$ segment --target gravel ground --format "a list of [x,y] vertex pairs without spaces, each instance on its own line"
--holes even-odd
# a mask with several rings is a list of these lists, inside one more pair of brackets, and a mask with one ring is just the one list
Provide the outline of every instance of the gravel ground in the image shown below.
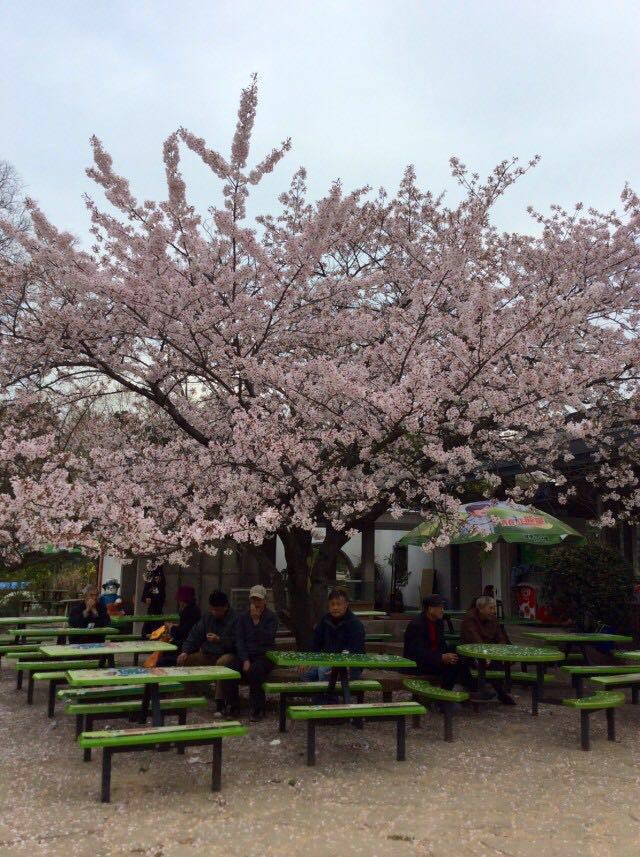
[[[0,686],[0,795],[0,856],[27,855],[178,857],[229,855],[233,857],[317,857],[433,855],[437,857],[543,856],[620,857],[640,855],[640,705],[618,711],[618,741],[607,743],[604,715],[593,718],[591,753],[578,747],[578,714],[559,706],[542,704],[539,718],[531,717],[528,692],[522,692],[514,709],[490,703],[478,714],[462,709],[455,718],[455,743],[443,743],[441,716],[428,715],[421,730],[408,729],[407,762],[395,762],[395,726],[371,723],[358,732],[350,724],[318,728],[317,767],[305,767],[305,724],[294,724],[286,735],[278,735],[275,711],[243,737],[223,741],[223,791],[215,796],[210,791],[210,749],[191,747],[183,758],[173,752],[125,754],[114,756],[111,805],[99,804],[100,752],[91,764],[82,763],[81,752],[74,744],[74,721],[59,710],[53,723],[46,718],[44,687],[36,689],[36,705],[27,708],[24,691],[16,694],[12,673],[4,669]],[[191,720],[210,720],[210,713],[198,712]],[[568,688],[554,688],[554,695],[569,695]]]

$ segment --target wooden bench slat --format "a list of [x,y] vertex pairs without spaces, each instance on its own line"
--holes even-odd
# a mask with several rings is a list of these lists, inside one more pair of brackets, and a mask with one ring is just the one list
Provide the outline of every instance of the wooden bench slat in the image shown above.
[[416,715],[427,713],[425,707],[415,702],[386,703],[322,705],[300,706],[288,706],[287,713],[291,720],[308,720],[338,718],[379,717],[396,717]]
[[66,680],[67,671],[48,671],[44,672],[37,672],[33,673],[32,678],[36,681],[57,681]]
[[599,686],[607,688],[612,687],[622,687],[627,686],[629,687],[640,684],[640,672],[638,672],[636,667],[636,673],[617,675],[593,676],[588,678],[591,682]]
[[61,669],[68,671],[76,668],[89,669],[99,668],[100,660],[94,660],[88,661],[83,659],[75,661],[21,661],[16,664],[16,670],[21,670],[25,672],[33,672],[38,671],[42,672],[51,671],[58,671]]
[[[80,700],[108,699],[113,698],[142,696],[144,692],[144,685],[122,685],[118,686],[83,688],[67,688],[59,690],[57,694],[58,698],[65,700],[75,699]],[[183,692],[185,689],[184,685],[178,682],[162,684],[158,687],[161,695],[179,692]]]
[[[70,703],[65,708],[65,713],[74,715],[83,714],[135,713],[142,710],[142,699],[132,700],[132,701],[109,703]],[[160,699],[160,711],[167,711],[190,708],[206,707],[209,701],[204,697],[172,697]]]
[[[321,693],[327,690],[329,684],[328,680],[311,682],[267,682],[263,683],[262,687],[265,693],[280,694],[309,693]],[[372,691],[381,691],[382,689],[380,682],[373,680],[356,680],[348,682],[351,692]],[[335,688],[339,692],[340,685],[339,681]]]
[[[537,672],[511,671],[511,681],[514,683],[529,683],[534,684],[537,680]],[[505,680],[506,676],[504,670],[488,670],[484,673],[487,681],[496,680]],[[552,674],[545,674],[543,680],[545,684],[553,683],[557,680]],[[474,669],[470,670],[472,677],[477,677],[479,673]]]
[[579,676],[616,675],[620,675],[637,673],[639,670],[638,666],[619,666],[613,665],[591,666],[570,666],[564,665],[559,668],[571,676],[575,675]]
[[116,730],[84,732],[78,737],[78,743],[83,748],[90,748],[151,745],[159,743],[171,743],[175,742],[204,740],[246,734],[249,729],[237,721],[221,721],[223,722],[197,725],[154,727],[146,727],[124,730]]

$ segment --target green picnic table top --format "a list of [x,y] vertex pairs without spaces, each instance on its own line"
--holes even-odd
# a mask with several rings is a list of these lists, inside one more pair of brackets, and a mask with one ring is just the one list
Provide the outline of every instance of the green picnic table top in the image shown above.
[[633,641],[632,636],[614,634],[600,633],[558,632],[529,631],[522,633],[526,636],[534,639],[552,643],[602,643],[613,642],[628,643]]
[[108,627],[80,628],[71,627],[57,628],[45,628],[16,630],[12,631],[13,638],[49,638],[64,637],[69,638],[81,636],[98,637],[117,637],[119,633],[118,629],[107,626]]
[[331,667],[358,667],[374,669],[389,669],[411,667],[416,667],[415,661],[396,655],[371,653],[364,654],[352,653],[331,653],[287,651],[269,651],[266,656],[278,667],[318,666]]
[[67,623],[67,616],[42,616],[32,616],[10,617],[0,617],[0,627],[9,627],[33,625],[39,624],[60,623]]
[[640,651],[636,650],[629,650],[627,651],[617,651],[613,653],[615,658],[623,658],[635,662],[640,661]]
[[160,651],[175,651],[177,647],[173,644],[160,641],[123,641],[116,640],[103,642],[59,645],[44,645],[39,647],[39,651],[46,657],[51,658],[65,656],[92,657],[98,655],[106,655],[148,653]]
[[115,625],[126,624],[134,622],[179,622],[179,616],[176,612],[171,614],[153,614],[149,615],[145,614],[140,614],[116,616],[111,616],[111,623]]
[[240,673],[224,666],[212,666],[186,667],[157,667],[153,668],[135,667],[119,667],[103,669],[88,669],[74,670],[68,674],[69,684],[74,687],[92,687],[133,684],[152,684],[161,685],[178,680],[184,682],[227,680],[240,680]]
[[558,662],[565,660],[565,654],[559,650],[548,647],[535,647],[499,644],[461,644],[456,647],[456,652],[464,657],[475,658],[485,660],[493,660],[501,662],[511,662],[534,663]]

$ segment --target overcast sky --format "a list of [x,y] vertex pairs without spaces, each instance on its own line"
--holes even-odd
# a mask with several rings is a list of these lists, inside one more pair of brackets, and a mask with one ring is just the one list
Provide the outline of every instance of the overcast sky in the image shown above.
[[[310,192],[316,198],[324,194],[332,180],[340,177],[346,189],[367,184],[395,189],[406,163],[415,163],[421,184],[434,190],[453,189],[447,162],[452,153],[483,174],[504,157],[542,155],[541,165],[521,181],[495,213],[499,227],[528,230],[527,204],[545,209],[554,201],[569,206],[578,201],[604,209],[619,207],[619,192],[627,180],[640,191],[639,143],[640,3],[636,0],[472,0],[461,2],[421,0],[134,0],[46,0],[4,0],[0,5],[0,157],[14,163],[31,194],[58,225],[86,238],[88,221],[81,194],[92,187],[83,170],[90,164],[89,136],[96,132],[140,199],[163,198],[162,140],[182,124],[226,154],[234,128],[239,91],[256,71],[261,93],[252,154],[255,160],[288,135],[294,149],[260,188],[250,211],[273,210],[276,198],[300,163],[308,168]],[[184,153],[191,198],[200,206],[219,201],[219,189],[210,172],[190,153]]]

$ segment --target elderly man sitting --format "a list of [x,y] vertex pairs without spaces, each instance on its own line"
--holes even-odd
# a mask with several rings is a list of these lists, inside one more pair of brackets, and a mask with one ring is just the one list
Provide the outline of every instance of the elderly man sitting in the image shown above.
[[[461,622],[460,629],[460,635],[463,643],[500,644],[510,644],[510,640],[497,618],[497,607],[495,599],[489,596],[481,596],[475,601],[475,606],[468,610]],[[515,704],[513,698],[505,692],[500,682],[494,683],[500,701],[504,704],[511,705]]]

